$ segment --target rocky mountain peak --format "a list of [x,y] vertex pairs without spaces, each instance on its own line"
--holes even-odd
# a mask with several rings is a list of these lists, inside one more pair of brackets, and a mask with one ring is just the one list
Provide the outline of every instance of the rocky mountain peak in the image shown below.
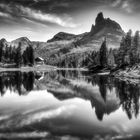
[[95,26],[97,26],[101,24],[104,24],[105,20],[102,12],[98,13],[98,14],[95,21]]
[[115,21],[114,21],[109,18],[104,18],[104,16],[102,12],[98,13],[98,14],[95,20],[95,26],[92,25],[90,33],[93,34],[95,34],[101,30],[107,28],[108,29],[122,31],[122,29],[120,25]]

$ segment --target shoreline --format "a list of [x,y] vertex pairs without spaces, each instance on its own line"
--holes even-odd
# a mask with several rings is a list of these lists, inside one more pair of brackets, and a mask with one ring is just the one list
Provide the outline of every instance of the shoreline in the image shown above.
[[36,65],[32,67],[28,66],[16,68],[6,68],[0,67],[0,72],[7,71],[21,71],[25,72],[32,71],[44,71],[59,70],[68,70],[73,71],[74,70],[85,71],[89,71],[87,69],[83,68],[60,68],[55,66],[47,65]]
[[24,71],[22,72],[26,71],[24,72],[28,71],[26,72],[31,71],[43,71],[47,70],[47,71],[51,70],[55,70],[56,68],[56,67],[48,65],[38,65],[40,66],[36,66],[30,67],[28,66],[16,68],[6,68],[0,67],[0,72],[5,71]]
[[[140,66],[136,66],[138,65],[132,67],[128,67],[124,70],[122,70],[120,69],[112,73],[104,71],[95,73],[93,74],[102,75],[108,75],[112,76],[116,78],[120,78],[118,79],[128,81],[133,81],[133,80],[138,82],[139,81],[140,83]],[[8,71],[6,72],[10,71],[8,72],[17,71],[25,72],[36,71],[44,72],[47,71],[59,70],[63,70],[76,71],[74,70],[83,71],[87,71],[88,73],[88,70],[90,74],[91,73],[88,69],[84,68],[60,68],[55,66],[47,65],[36,65],[32,67],[28,66],[17,68],[6,68],[0,67],[0,72],[4,72]]]

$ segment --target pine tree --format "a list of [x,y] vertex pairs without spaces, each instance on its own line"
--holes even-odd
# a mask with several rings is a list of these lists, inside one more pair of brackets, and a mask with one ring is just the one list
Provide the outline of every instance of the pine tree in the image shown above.
[[28,49],[30,49],[27,51],[29,51],[28,55],[29,54],[28,58],[29,56],[29,61],[31,65],[34,65],[34,51],[31,45],[30,45]]
[[99,52],[100,61],[100,65],[104,67],[108,66],[107,65],[107,50],[108,52],[106,44],[106,39],[105,39],[102,44]]
[[118,51],[117,60],[117,64],[120,66],[125,65],[129,65],[131,60],[131,55],[132,41],[132,32],[133,31],[129,30],[126,35],[126,36],[123,37],[121,41],[119,50]]
[[29,60],[28,60],[27,47],[26,49],[23,53],[22,58],[23,56],[23,64],[26,65],[28,64]]
[[113,67],[115,64],[114,51],[113,53],[112,47],[109,51],[108,58],[108,65],[111,67]]
[[130,63],[130,56],[132,44],[132,30],[129,30],[126,35],[125,37],[124,44],[124,53],[125,51],[124,56],[124,63],[125,65],[129,65]]
[[139,56],[140,56],[139,40],[140,41],[139,31],[136,31],[134,36],[131,49],[130,56],[131,63],[132,65],[139,62],[140,58]]
[[5,53],[3,51],[4,45],[2,41],[0,43],[0,62],[2,62],[3,54]]
[[0,62],[2,62],[3,51],[3,47],[1,45],[0,47]]
[[17,67],[20,67],[22,63],[22,59],[21,50],[21,46],[19,45],[18,49],[17,47],[15,58]]
[[125,37],[123,37],[120,44],[120,47],[118,51],[117,58],[116,57],[117,61],[117,63],[120,67],[123,63],[124,64],[125,48]]

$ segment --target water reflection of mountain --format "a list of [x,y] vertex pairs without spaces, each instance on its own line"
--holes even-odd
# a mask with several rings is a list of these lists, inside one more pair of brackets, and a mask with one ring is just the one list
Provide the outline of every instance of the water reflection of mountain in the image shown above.
[[[59,79],[60,84],[65,86],[65,91],[58,88],[60,90],[49,89],[48,91],[54,94],[58,99],[62,100],[75,97],[79,97],[88,100],[90,100],[92,107],[96,109],[95,110],[97,116],[99,120],[102,120],[104,115],[113,112],[119,108],[121,106],[123,107],[122,108],[126,113],[130,120],[133,116],[137,117],[139,113],[139,106],[140,88],[139,84],[133,84],[125,81],[121,81],[115,78],[108,76],[103,76],[95,75],[91,76],[86,73],[87,72],[81,73],[76,73],[76,71],[74,76],[70,79],[70,74],[71,76],[72,72],[71,70],[69,75],[67,70],[66,75],[64,71],[62,75],[65,77]],[[85,74],[84,75],[84,76],[81,75]]]
[[[107,90],[109,90],[112,94],[116,94],[120,101],[120,106],[121,104],[122,108],[126,113],[129,119],[131,119],[133,115],[136,117],[138,116],[139,112],[139,102],[140,92],[140,88],[139,84],[133,84],[125,81],[121,81],[115,78],[114,78],[107,76],[94,76],[91,80],[92,84],[95,85],[97,84],[99,87],[100,93],[104,100],[106,101],[107,95]],[[113,92],[114,90],[114,93]]]
[[133,116],[137,117],[139,113],[139,105],[140,87],[137,83],[136,85],[128,82],[122,81],[119,80],[108,76],[90,75],[86,72],[74,71],[50,71],[52,72],[47,72],[43,73],[39,72],[1,72],[0,75],[0,89],[1,95],[4,95],[8,89],[13,92],[17,93],[20,95],[24,95],[28,93],[32,90],[39,90],[46,89],[51,93],[58,99],[61,100],[65,100],[71,98],[78,97],[91,102],[92,108],[95,108],[95,112],[99,120],[102,120],[105,114],[109,114],[115,111],[121,106],[126,113],[130,120]]

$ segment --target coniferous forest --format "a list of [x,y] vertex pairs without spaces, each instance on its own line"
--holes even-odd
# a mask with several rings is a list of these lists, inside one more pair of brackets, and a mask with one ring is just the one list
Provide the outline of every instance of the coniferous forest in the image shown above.
[[0,62],[1,66],[2,66],[6,65],[6,67],[20,67],[24,65],[25,66],[33,66],[34,64],[34,51],[31,45],[30,45],[23,51],[22,52],[22,47],[21,45],[23,44],[19,43],[18,47],[12,46],[11,45],[9,46],[8,47],[7,43],[5,47],[4,45],[1,41],[0,43]]
[[88,67],[92,69],[94,67],[98,65],[101,67],[99,68],[107,68],[105,67],[112,68],[123,68],[128,66],[132,66],[139,63],[140,61],[140,40],[139,31],[136,31],[134,35],[132,35],[132,30],[129,30],[123,38],[122,38],[119,49],[114,49],[112,48],[108,49],[107,46],[107,39],[104,40],[101,46],[99,51],[94,51],[88,56],[90,57],[85,59],[87,59]]

